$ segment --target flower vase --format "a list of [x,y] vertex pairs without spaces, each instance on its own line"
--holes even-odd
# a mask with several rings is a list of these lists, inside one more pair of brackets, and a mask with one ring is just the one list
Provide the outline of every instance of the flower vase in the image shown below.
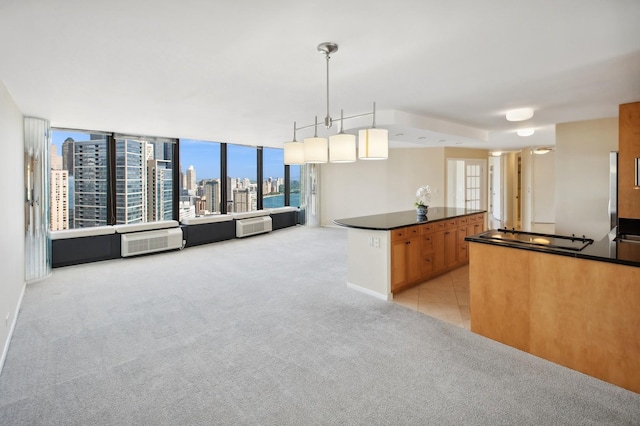
[[422,217],[427,216],[428,206],[422,205],[418,205],[420,206],[416,206],[417,216]]

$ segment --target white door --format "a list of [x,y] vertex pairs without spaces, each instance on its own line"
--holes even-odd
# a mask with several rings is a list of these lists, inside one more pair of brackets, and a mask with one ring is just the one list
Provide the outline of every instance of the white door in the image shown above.
[[454,207],[472,209],[486,209],[486,189],[487,185],[486,166],[486,160],[466,159],[448,159],[447,166],[447,207]]

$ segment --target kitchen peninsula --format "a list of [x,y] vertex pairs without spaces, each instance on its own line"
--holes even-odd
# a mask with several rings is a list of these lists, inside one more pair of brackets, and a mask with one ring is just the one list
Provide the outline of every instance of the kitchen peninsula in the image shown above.
[[485,211],[460,208],[430,207],[426,216],[418,216],[415,210],[334,220],[335,224],[348,227],[348,286],[384,300],[391,300],[394,293],[466,264],[468,260],[468,248],[465,240],[467,236],[482,232],[485,228]]
[[469,243],[471,331],[548,360],[633,391],[640,393],[640,284],[640,244],[616,240],[615,230],[598,242],[580,237],[567,237],[503,230],[492,230],[466,238]]

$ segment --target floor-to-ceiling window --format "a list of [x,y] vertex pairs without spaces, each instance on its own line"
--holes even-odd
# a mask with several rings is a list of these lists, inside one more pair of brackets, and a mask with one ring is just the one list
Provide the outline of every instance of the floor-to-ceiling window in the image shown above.
[[52,145],[50,149],[50,188],[51,196],[50,201],[51,231],[107,225],[108,221],[108,192],[109,184],[107,148],[108,135],[103,133],[52,129]]
[[180,139],[180,219],[222,212],[222,194],[221,187],[222,183],[220,169],[220,143],[186,139]]
[[263,200],[263,209],[281,207],[285,205],[285,176],[284,153],[283,149],[269,148],[263,148],[263,180],[262,184]]
[[290,199],[289,206],[300,207],[301,181],[300,172],[302,168],[298,165],[290,165],[289,168],[289,175],[290,185],[289,183],[290,191]]
[[257,149],[253,147],[229,144],[227,146],[227,174],[226,178],[227,192],[227,212],[245,212],[257,210],[257,199],[258,195],[257,184]]
[[173,219],[173,153],[175,141],[170,139],[134,136],[116,135],[101,132],[53,129],[50,153],[51,231],[118,224],[150,222]]
[[116,223],[121,224],[151,222],[173,219],[173,141],[165,139],[135,136],[115,135],[115,148],[116,180],[115,184],[116,198]]

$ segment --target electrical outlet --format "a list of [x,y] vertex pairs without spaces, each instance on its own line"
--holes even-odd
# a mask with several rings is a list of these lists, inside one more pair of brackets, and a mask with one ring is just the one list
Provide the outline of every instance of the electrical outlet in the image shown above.
[[5,326],[8,326],[10,315],[10,311],[9,311],[6,316],[5,322]]
[[380,238],[376,238],[378,237],[374,238],[373,245],[376,248],[380,248]]

